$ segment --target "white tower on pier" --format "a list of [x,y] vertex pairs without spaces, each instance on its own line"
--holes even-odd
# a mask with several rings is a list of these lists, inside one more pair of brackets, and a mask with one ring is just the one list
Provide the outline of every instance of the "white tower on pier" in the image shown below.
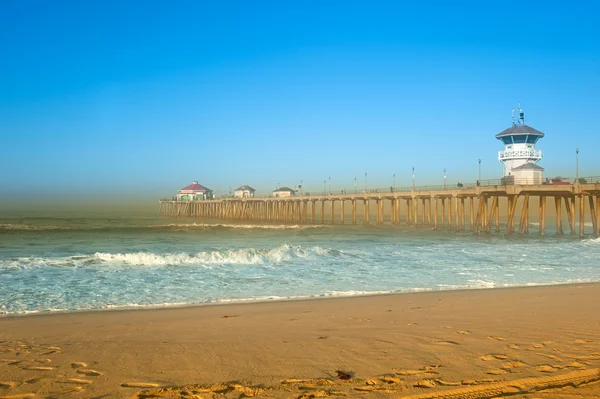
[[541,184],[543,179],[543,168],[535,164],[542,159],[542,150],[535,150],[535,145],[540,138],[544,137],[545,134],[533,128],[525,123],[524,113],[519,104],[519,117],[517,122],[515,122],[513,109],[512,126],[496,135],[496,138],[502,141],[505,146],[504,151],[499,151],[498,158],[505,166],[505,179],[509,179],[516,184]]

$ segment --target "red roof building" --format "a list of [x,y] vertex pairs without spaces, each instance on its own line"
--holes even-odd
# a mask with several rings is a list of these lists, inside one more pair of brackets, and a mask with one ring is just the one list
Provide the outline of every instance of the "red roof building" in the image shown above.
[[189,201],[202,200],[213,199],[213,191],[201,185],[195,180],[193,183],[179,190],[177,196],[177,200],[182,201]]

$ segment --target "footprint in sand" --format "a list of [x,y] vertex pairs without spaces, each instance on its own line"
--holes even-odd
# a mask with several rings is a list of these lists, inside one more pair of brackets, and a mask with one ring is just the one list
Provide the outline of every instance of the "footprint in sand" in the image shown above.
[[77,373],[83,374],[89,376],[98,376],[103,375],[103,373],[95,370],[89,369],[79,369],[78,368]]
[[460,345],[460,343],[455,341],[448,340],[444,340],[442,341],[438,341],[434,342],[437,344],[448,345]]
[[521,349],[519,345],[513,344],[508,345],[508,349],[519,350]]
[[73,362],[72,364],[71,362],[71,367],[76,369],[83,368],[87,368],[88,365],[86,363],[82,362]]
[[415,387],[426,388],[433,388],[437,386],[436,382],[433,380],[421,380],[416,382],[412,385]]
[[585,344],[592,343],[596,341],[589,339],[578,339],[573,342],[576,344],[581,344],[579,345]]
[[484,355],[479,357],[480,360],[484,361],[503,360],[507,360],[509,357],[505,355],[499,354],[487,354],[489,355]]
[[563,367],[548,365],[541,365],[536,367],[536,370],[541,372],[548,373],[553,373],[561,370],[562,368]]
[[499,375],[506,374],[507,372],[506,370],[502,369],[492,369],[487,371],[486,374],[493,375]]
[[159,384],[147,382],[128,382],[121,384],[122,387],[139,388],[156,388],[160,386]]
[[33,378],[25,380],[24,383],[27,384],[34,384],[44,380],[46,380],[50,377],[36,377],[38,378]]
[[[395,377],[387,376],[383,376],[378,378],[380,379],[380,380],[388,384],[399,384],[403,381],[400,379]],[[368,382],[366,383],[369,385],[375,385],[373,384],[368,384]]]
[[70,378],[65,380],[59,381],[59,382],[71,384],[92,384],[93,382],[92,380],[88,380],[75,378]]
[[574,361],[576,362],[572,362],[566,365],[566,367],[572,368],[576,368],[578,369],[587,367],[587,364],[586,364],[582,362]]
[[500,366],[500,370],[501,369],[509,371],[512,371],[512,369],[519,368],[526,366],[526,364],[520,361],[515,361],[513,362],[509,362],[504,364]]
[[434,379],[435,382],[440,385],[445,386],[458,386],[462,385],[462,382],[460,381],[453,382],[451,381],[447,381],[440,379]]
[[471,332],[467,330],[459,330],[455,332],[459,334],[462,335],[471,335]]
[[488,339],[500,341],[505,341],[505,338],[498,336],[489,336]]

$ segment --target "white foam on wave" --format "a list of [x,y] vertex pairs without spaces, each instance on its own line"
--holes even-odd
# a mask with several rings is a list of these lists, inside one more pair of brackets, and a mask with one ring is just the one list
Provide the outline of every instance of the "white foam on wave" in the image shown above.
[[0,260],[0,269],[25,269],[33,267],[76,267],[96,265],[103,263],[117,265],[148,266],[185,265],[213,265],[236,264],[244,265],[269,264],[276,264],[299,258],[305,258],[326,257],[338,252],[331,249],[322,248],[317,246],[305,247],[298,245],[283,244],[277,247],[262,249],[248,248],[232,250],[203,251],[195,253],[166,253],[162,254],[149,252],[117,253],[108,253],[98,252],[92,255],[80,255],[48,258],[42,257],[24,257]]
[[587,239],[582,240],[583,244],[592,245],[600,245],[600,237],[597,238]]
[[213,223],[215,224],[207,223],[171,223],[173,224],[155,225],[149,227],[164,228],[170,227],[181,228],[222,228],[245,229],[272,229],[277,230],[296,229],[300,229],[323,228],[328,226],[322,225],[278,225],[256,224],[233,224]]
[[64,228],[57,226],[46,226],[38,225],[16,224],[0,224],[0,230],[12,230],[21,231],[26,230],[24,231],[33,230],[60,230],[64,229]]
[[94,254],[94,258],[107,262],[118,262],[133,265],[145,266],[198,264],[203,265],[244,264],[266,264],[279,263],[291,260],[294,258],[306,258],[313,255],[322,256],[328,256],[331,250],[318,247],[304,248],[300,246],[284,244],[270,249],[258,249],[250,248],[234,250],[203,252],[192,254],[181,253],[175,254],[160,254],[140,252],[123,254],[99,253]]

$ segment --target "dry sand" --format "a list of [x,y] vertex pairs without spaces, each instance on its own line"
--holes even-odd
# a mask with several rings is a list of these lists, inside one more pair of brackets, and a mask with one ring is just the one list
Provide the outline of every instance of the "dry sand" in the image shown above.
[[600,398],[600,283],[583,285],[437,292],[281,302],[205,306],[171,309],[93,312],[0,318],[0,398],[51,397],[94,398],[135,397],[235,398],[253,396],[268,398],[307,398],[339,395],[349,397],[491,398],[512,395],[519,398]]

